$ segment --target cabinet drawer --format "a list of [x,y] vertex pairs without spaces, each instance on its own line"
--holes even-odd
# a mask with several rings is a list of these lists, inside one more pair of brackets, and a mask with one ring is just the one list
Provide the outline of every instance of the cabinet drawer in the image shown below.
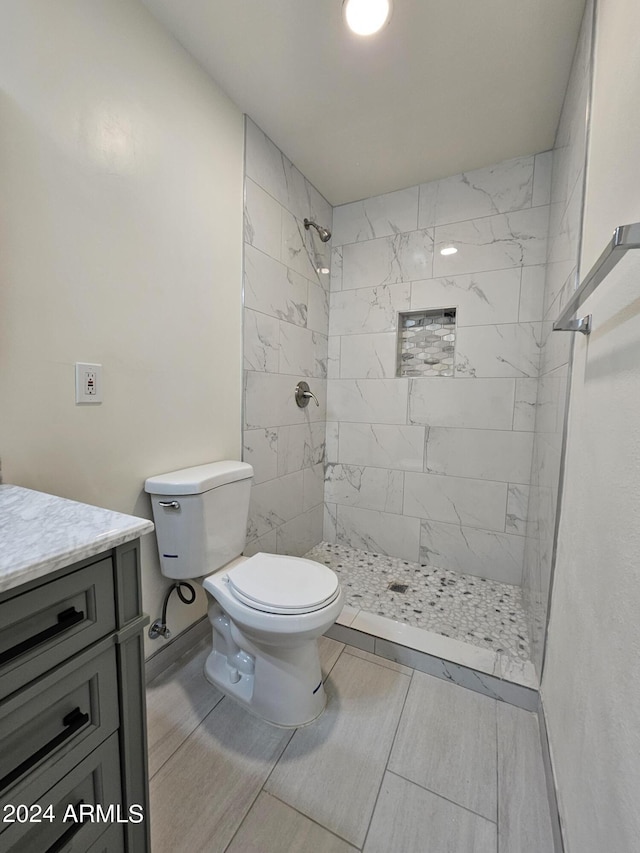
[[115,628],[115,606],[112,562],[109,558],[83,568],[36,588],[0,602],[0,699],[4,698],[77,652],[104,636]]
[[33,802],[119,727],[119,718],[116,653],[111,641],[107,639],[0,703],[0,805]]
[[125,847],[123,828],[122,824],[112,824],[108,830],[87,850],[87,853],[124,853]]
[[[0,835],[0,848],[7,853],[86,853],[115,820],[115,814],[112,809],[113,820],[109,819],[108,806],[117,807],[121,802],[121,796],[118,737],[114,734],[32,805],[29,812],[30,821],[24,822],[2,823],[3,830]],[[102,816],[93,808],[94,819],[85,813],[84,822],[74,820],[74,815],[79,817],[81,803],[87,809],[98,804],[102,807]],[[51,822],[46,816],[48,807],[54,818]],[[2,820],[8,819],[6,809]],[[40,822],[35,822],[35,816],[40,817]],[[38,808],[43,810],[36,814]]]

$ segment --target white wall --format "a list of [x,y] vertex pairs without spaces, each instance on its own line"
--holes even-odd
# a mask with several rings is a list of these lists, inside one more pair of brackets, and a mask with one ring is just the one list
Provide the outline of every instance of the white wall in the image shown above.
[[[0,290],[0,454],[6,481],[125,512],[150,516],[150,505],[141,488],[147,475],[240,454],[241,364],[241,267],[243,139],[242,114],[136,0],[7,0],[0,11],[0,126],[0,217],[3,241]],[[74,405],[74,364],[77,360],[103,364],[104,403],[93,408]],[[154,616],[167,583],[158,572],[154,537],[146,537],[143,550],[144,606]],[[169,611],[175,632],[204,612],[204,595],[198,607]]]
[[[589,339],[578,335],[573,365],[565,481],[548,646],[542,692],[557,780],[567,853],[629,853],[638,849],[640,826],[639,708],[640,704],[640,526],[640,443],[638,425],[640,414],[640,306],[638,302],[639,259],[632,266],[629,259],[594,294],[583,309],[593,313],[594,329]],[[640,220],[640,58],[637,42],[640,8],[635,0],[599,0],[596,30],[596,58],[584,228],[583,275],[603,249],[616,225]]]

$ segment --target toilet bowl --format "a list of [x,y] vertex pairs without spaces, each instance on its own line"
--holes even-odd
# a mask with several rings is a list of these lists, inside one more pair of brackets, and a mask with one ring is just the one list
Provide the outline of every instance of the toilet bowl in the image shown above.
[[205,676],[211,683],[256,715],[276,725],[294,727],[310,722],[320,714],[326,704],[317,641],[336,619],[343,607],[343,594],[334,572],[324,565],[302,558],[262,553],[247,558],[240,556],[245,542],[252,469],[247,463],[224,461],[186,469],[147,479],[145,489],[151,496],[162,574],[173,579],[200,579],[211,600],[209,611],[214,646],[205,663]]
[[325,708],[326,700],[316,640],[332,625],[343,607],[343,594],[334,573],[321,564],[300,558],[259,553],[250,558],[235,563],[234,567],[205,578],[203,585],[214,601],[208,610],[214,637],[213,648],[205,663],[205,675],[210,682],[265,720],[283,726],[299,726],[314,720]]

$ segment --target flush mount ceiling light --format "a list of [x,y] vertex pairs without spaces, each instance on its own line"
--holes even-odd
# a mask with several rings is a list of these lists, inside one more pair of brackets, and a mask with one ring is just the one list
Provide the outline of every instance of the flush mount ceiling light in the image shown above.
[[380,30],[390,20],[392,4],[390,0],[343,0],[343,12],[347,25],[354,33],[364,36],[372,35]]
[[458,250],[456,247],[451,246],[440,249],[440,254],[444,256],[456,254]]

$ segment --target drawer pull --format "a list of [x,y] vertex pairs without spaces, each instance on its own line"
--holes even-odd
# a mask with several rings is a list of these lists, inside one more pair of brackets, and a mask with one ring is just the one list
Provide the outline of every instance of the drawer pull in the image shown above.
[[8,649],[0,654],[0,667],[8,663],[39,645],[65,632],[75,625],[84,620],[84,611],[76,611],[75,607],[71,607],[57,615],[58,623],[40,632]]
[[[59,853],[68,843],[77,832],[79,832],[82,827],[88,820],[84,819],[82,821],[75,823],[62,834],[46,851],[46,853]],[[80,800],[76,805],[73,811],[77,813],[78,807],[84,804],[84,800]]]
[[89,714],[81,713],[79,707],[77,707],[64,717],[62,723],[65,729],[58,734],[0,780],[0,792],[9,787],[19,778],[70,738],[89,721]]

